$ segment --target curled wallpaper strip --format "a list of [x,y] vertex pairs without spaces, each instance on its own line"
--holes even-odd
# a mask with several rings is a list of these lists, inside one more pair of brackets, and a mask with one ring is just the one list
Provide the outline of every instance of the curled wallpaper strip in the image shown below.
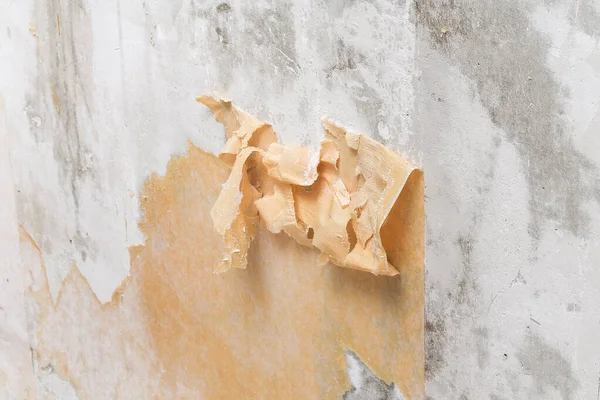
[[256,233],[257,224],[261,218],[270,232],[277,233],[284,231],[302,245],[316,247],[321,251],[320,264],[331,262],[335,265],[370,272],[377,275],[397,275],[400,266],[390,264],[388,255],[395,243],[393,229],[402,229],[402,221],[391,221],[390,218],[401,219],[403,206],[400,195],[410,175],[419,169],[375,140],[361,134],[354,134],[328,120],[324,120],[325,138],[319,150],[280,144],[271,125],[260,121],[226,101],[207,96],[196,98],[212,111],[216,119],[225,126],[227,142],[218,156],[233,168],[211,212],[215,228],[224,238],[225,252],[216,272],[223,272],[233,268],[247,268],[247,251]]

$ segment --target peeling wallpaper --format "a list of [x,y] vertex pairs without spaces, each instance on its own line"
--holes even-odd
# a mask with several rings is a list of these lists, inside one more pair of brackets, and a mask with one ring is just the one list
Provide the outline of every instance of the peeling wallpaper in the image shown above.
[[[91,0],[0,0],[0,267],[0,399],[192,397],[200,393],[206,398],[257,398],[251,389],[279,398],[317,398],[538,399],[594,399],[598,397],[600,346],[597,335],[600,318],[600,41],[600,5],[592,0],[410,0],[252,1],[146,0],[102,2]],[[297,284],[274,289],[268,283],[310,263],[317,253],[307,253],[287,238],[259,233],[253,257],[265,267],[234,272],[235,292],[197,263],[211,257],[210,247],[222,246],[207,214],[226,174],[213,156],[224,144],[223,128],[193,100],[204,92],[227,98],[257,117],[276,125],[280,143],[317,148],[323,137],[320,119],[325,115],[383,143],[425,171],[425,352],[402,336],[404,304],[383,301],[400,293],[402,283],[385,285],[361,273],[330,268],[293,275]],[[240,328],[235,341],[207,344],[200,338],[222,334],[217,326],[197,322],[217,319]],[[266,354],[270,361],[260,373],[272,376],[268,386],[255,378],[246,360]],[[290,296],[306,284],[320,294],[295,303]],[[295,318],[308,310],[323,312],[323,303],[332,305],[312,323]],[[234,362],[243,372],[223,386],[221,376]],[[265,330],[260,321],[281,315],[280,329]],[[199,290],[210,294],[207,305],[194,301]],[[253,303],[269,304],[274,298],[282,301],[267,309],[253,309]],[[198,182],[211,182],[211,192],[199,193]],[[221,361],[213,369],[201,362],[213,356]],[[361,300],[377,311],[374,317],[363,312]],[[319,347],[317,338],[324,338],[339,346]],[[303,386],[289,386],[288,379],[308,382]],[[410,366],[425,363],[425,370],[411,371]],[[347,293],[344,303],[331,293]],[[197,164],[198,173],[185,168]]]
[[[401,392],[412,398],[423,398],[423,271],[416,266],[405,272],[402,280],[386,280],[364,272],[317,265],[318,252],[306,249],[285,234],[269,235],[263,224],[249,255],[249,268],[217,275],[212,272],[220,260],[224,245],[211,223],[209,212],[229,171],[226,163],[190,144],[188,153],[171,161],[164,177],[152,176],[142,191],[144,218],[139,225],[146,238],[145,245],[130,247],[131,273],[115,292],[109,302],[102,304],[77,266],[73,264],[61,287],[56,303],[52,300],[41,249],[23,228],[20,232],[22,251],[27,254],[28,319],[32,324],[30,332],[35,339],[34,356],[42,371],[51,371],[72,384],[80,398],[216,398],[340,398],[348,387],[343,356],[348,348],[363,356],[369,366],[392,378]],[[400,197],[422,196],[422,185],[414,184]],[[404,211],[422,217],[423,204]]]

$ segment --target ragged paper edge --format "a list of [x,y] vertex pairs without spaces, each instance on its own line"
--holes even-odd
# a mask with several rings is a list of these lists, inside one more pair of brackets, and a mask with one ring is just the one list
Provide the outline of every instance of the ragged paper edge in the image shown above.
[[207,96],[196,98],[212,111],[216,119],[224,125],[227,142],[218,156],[233,168],[211,212],[211,216],[216,229],[223,237],[226,249],[221,262],[214,272],[221,273],[233,268],[246,268],[248,250],[255,236],[258,222],[261,218],[270,232],[277,233],[284,231],[302,245],[315,247],[320,250],[319,264],[330,262],[338,266],[371,272],[377,275],[397,276],[399,266],[390,264],[387,251],[382,241],[381,230],[393,207],[401,207],[400,194],[412,173],[420,170],[382,144],[364,135],[349,133],[342,127],[327,119],[323,121],[325,137],[319,150],[280,144],[271,125],[260,121],[226,101]]

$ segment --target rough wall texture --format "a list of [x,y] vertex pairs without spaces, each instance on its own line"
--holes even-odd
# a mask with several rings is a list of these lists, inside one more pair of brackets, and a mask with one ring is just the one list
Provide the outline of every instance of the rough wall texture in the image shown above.
[[73,387],[34,359],[35,385],[23,303],[23,280],[20,265],[18,224],[33,237],[47,272],[49,295],[56,300],[61,283],[69,276],[74,263],[100,302],[107,302],[131,270],[129,247],[145,242],[139,227],[143,183],[153,171],[164,175],[170,156],[185,153],[188,140],[213,153],[222,146],[221,128],[192,99],[203,92],[226,96],[258,117],[276,124],[282,142],[316,147],[321,138],[320,118],[325,114],[392,147],[424,168],[426,183],[426,392],[430,399],[598,399],[600,347],[597,337],[600,320],[600,103],[600,3],[593,0],[406,0],[257,1],[139,0],[132,1],[0,0],[0,161],[2,279],[0,297],[0,398],[23,398],[28,391],[44,398],[77,398]]

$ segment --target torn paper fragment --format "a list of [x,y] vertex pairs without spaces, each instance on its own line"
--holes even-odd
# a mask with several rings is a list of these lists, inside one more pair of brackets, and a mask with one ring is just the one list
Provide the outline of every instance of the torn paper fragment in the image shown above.
[[[391,228],[402,230],[403,221],[389,221],[392,210],[394,219],[401,218],[403,207],[410,210],[410,204],[398,204],[403,201],[419,201],[412,197],[400,196],[411,174],[418,170],[417,179],[422,179],[421,172],[410,163],[381,144],[362,134],[348,133],[343,127],[324,119],[325,139],[318,150],[278,143],[276,134],[271,125],[260,121],[234,106],[229,102],[202,95],[198,100],[210,108],[218,121],[224,124],[228,140],[219,156],[231,166],[231,173],[224,185],[211,214],[216,229],[223,236],[226,251],[216,272],[222,272],[232,268],[246,268],[248,249],[255,235],[258,218],[262,219],[271,233],[285,232],[302,245],[313,246],[321,251],[320,264],[330,261],[335,265],[370,272],[377,275],[396,275],[401,266],[388,254],[396,249]],[[382,229],[385,224],[387,236],[382,240]]]
[[241,150],[247,147],[255,147],[262,150],[267,150],[270,144],[277,141],[275,133],[270,125],[264,122],[260,121],[234,106],[231,102],[222,100],[218,101],[209,96],[202,96],[195,99],[199,102],[207,106],[213,113],[216,119],[225,126],[227,141],[220,153],[219,157],[227,163],[233,165],[235,158]]
[[223,186],[216,203],[211,210],[211,217],[218,232],[224,237],[226,250],[221,263],[214,272],[225,272],[232,267],[245,268],[247,261],[247,253],[251,242],[255,235],[258,213],[254,202],[260,198],[259,192],[251,185],[247,174],[248,164],[252,162],[251,156],[260,150],[252,147],[248,147],[240,152],[234,163],[230,176]]
[[297,146],[284,146],[278,143],[272,143],[263,157],[263,164],[267,167],[268,173],[274,179],[290,184],[302,186],[310,186],[318,177],[317,168],[320,160],[320,156],[319,152],[314,150]]
[[300,186],[310,186],[317,178],[317,167],[319,164],[319,152],[312,149],[296,146],[283,146],[278,143],[272,143],[263,158],[263,163],[267,168],[269,174],[272,178],[287,183]]

